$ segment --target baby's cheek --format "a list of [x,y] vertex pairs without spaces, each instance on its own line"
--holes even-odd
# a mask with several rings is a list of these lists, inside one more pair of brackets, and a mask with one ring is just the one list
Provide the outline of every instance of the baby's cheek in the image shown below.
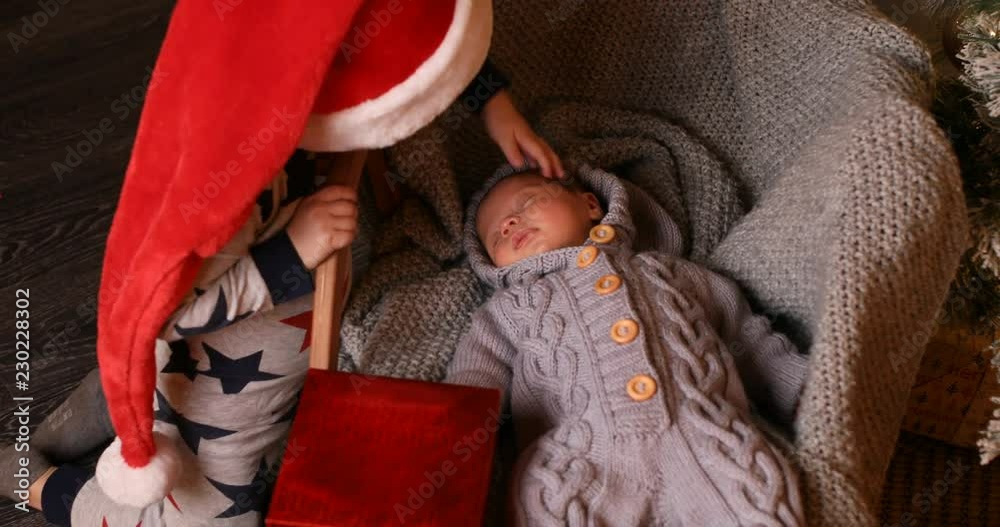
[[553,223],[552,227],[557,238],[566,246],[572,246],[582,244],[587,238],[589,234],[590,226],[582,224],[579,214],[571,210],[567,210]]

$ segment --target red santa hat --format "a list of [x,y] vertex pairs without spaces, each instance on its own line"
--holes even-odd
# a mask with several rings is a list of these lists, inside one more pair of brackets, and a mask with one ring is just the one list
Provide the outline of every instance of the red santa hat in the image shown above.
[[96,477],[106,495],[122,503],[141,507],[164,498],[179,476],[180,460],[169,439],[153,432],[153,397],[156,375],[154,344],[163,324],[189,290],[202,261],[219,250],[249,217],[255,198],[281,168],[297,146],[317,152],[385,147],[405,138],[439,115],[474,77],[488,51],[492,25],[492,3],[488,0],[305,0],[293,2],[234,3],[180,0],[175,8],[151,79],[120,199],[107,242],[99,299],[97,352],[104,390],[117,437],[99,460]]

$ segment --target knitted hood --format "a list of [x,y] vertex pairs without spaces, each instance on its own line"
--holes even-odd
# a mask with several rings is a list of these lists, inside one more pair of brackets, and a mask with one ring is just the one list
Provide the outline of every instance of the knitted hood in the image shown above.
[[[631,247],[635,252],[654,251],[681,256],[684,250],[680,228],[661,206],[638,186],[602,170],[582,164],[573,175],[590,191],[596,195],[605,213],[599,224],[613,225],[618,243]],[[570,247],[544,252],[503,267],[495,266],[479,238],[476,227],[476,218],[479,207],[486,194],[503,179],[533,169],[526,167],[520,169],[507,164],[496,171],[471,199],[466,212],[463,242],[472,269],[479,278],[494,289],[505,288],[521,283],[528,279],[563,269],[576,260],[579,247]],[[588,239],[581,245],[591,245],[592,241]]]

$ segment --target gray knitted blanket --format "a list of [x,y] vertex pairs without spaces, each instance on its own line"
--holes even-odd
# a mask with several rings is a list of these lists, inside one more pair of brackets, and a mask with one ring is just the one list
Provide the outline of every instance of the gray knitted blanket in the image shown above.
[[[863,0],[687,0],[541,0],[532,2],[496,2],[496,31],[491,57],[513,77],[513,93],[536,126],[564,158],[587,162],[631,180],[651,193],[682,225],[689,257],[735,279],[777,327],[811,355],[812,367],[796,422],[792,454],[803,473],[810,525],[874,525],[885,472],[896,440],[908,392],[965,241],[965,216],[957,165],[946,140],[928,113],[930,68],[925,48]],[[373,243],[373,261],[356,286],[344,317],[342,367],[375,374],[439,380],[472,312],[488,295],[461,259],[463,201],[504,161],[469,111],[457,105],[436,122],[389,152],[395,180],[404,182],[409,194],[400,208],[380,226]]]

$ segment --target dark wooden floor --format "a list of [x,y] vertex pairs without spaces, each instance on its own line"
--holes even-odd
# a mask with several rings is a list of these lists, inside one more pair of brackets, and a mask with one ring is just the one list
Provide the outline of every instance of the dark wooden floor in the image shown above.
[[[38,0],[5,0],[0,8],[0,59],[2,115],[0,122],[0,321],[0,444],[10,443],[14,438],[12,394],[24,395],[14,387],[14,313],[15,289],[30,288],[31,385],[27,394],[35,398],[30,413],[37,424],[95,364],[95,326],[93,312],[104,246],[138,120],[138,107],[125,113],[122,98],[134,92],[140,96],[147,69],[153,65],[174,2],[167,0],[52,0],[61,7],[53,16],[41,15]],[[79,165],[67,174],[56,175],[51,164],[67,161],[67,148],[75,148],[106,117],[115,128],[88,151],[85,143]],[[20,513],[9,501],[0,499],[0,525],[42,525],[41,515]],[[967,484],[989,478],[990,471],[979,471],[977,466]],[[44,21],[34,34],[22,17]],[[15,51],[9,35],[26,35]],[[0,484],[8,484],[10,475],[0,473]],[[896,516],[888,514],[881,519],[893,525]],[[893,467],[906,465],[897,459]],[[966,462],[975,463],[971,452]]]
[[[54,16],[42,15],[38,0],[5,0],[0,8],[0,55],[2,124],[0,134],[0,321],[0,429],[0,444],[10,443],[14,437],[12,393],[32,395],[31,418],[37,424],[96,363],[93,305],[99,281],[104,246],[137,125],[140,106],[131,109],[122,97],[142,96],[144,77],[154,63],[174,2],[163,0],[63,0]],[[29,392],[14,390],[14,313],[15,289],[30,289],[30,318],[31,376]],[[39,515],[27,515],[13,508],[9,501],[0,499],[0,525],[41,523]],[[70,173],[56,175],[51,163],[66,162],[68,146],[85,155]],[[91,134],[91,149],[77,145],[107,117],[115,128],[102,139]],[[15,49],[10,34],[30,36]],[[36,19],[37,34],[25,25],[24,17]],[[13,479],[5,473],[0,478],[5,486]]]

